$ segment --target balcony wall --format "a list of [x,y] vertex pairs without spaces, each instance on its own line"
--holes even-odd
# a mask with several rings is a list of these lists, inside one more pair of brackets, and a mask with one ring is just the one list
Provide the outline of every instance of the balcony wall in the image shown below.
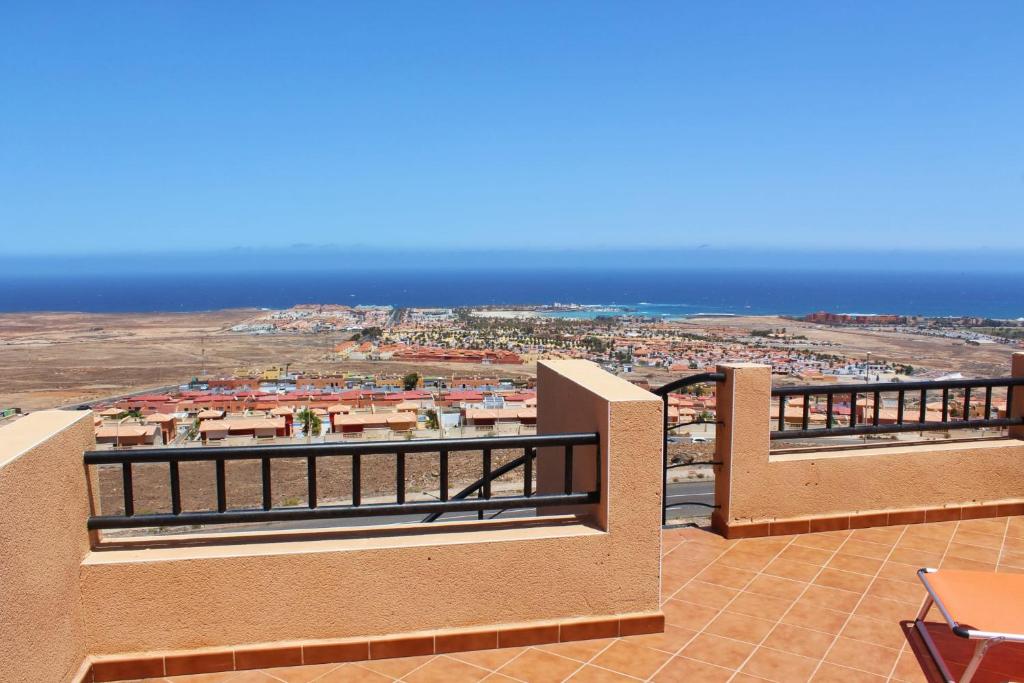
[[92,413],[51,411],[27,415],[0,430],[0,557],[2,562],[0,604],[0,681],[69,681],[74,678],[87,654],[87,632],[79,581],[80,564],[89,551],[89,536],[85,527],[88,510],[88,497],[80,453],[94,444]]
[[[81,453],[93,445],[91,414],[54,411],[34,414],[0,431],[0,495],[6,507],[0,528],[14,590],[3,593],[3,632],[20,634],[0,645],[0,680],[70,680],[86,655],[103,665],[103,680],[169,672],[172,651],[178,664],[191,662],[217,668],[238,667],[243,656],[258,660],[267,652],[285,657],[329,642],[335,647],[359,642],[371,657],[413,653],[441,642],[441,635],[506,645],[523,638],[555,640],[615,633],[628,621],[635,632],[660,629],[660,400],[584,361],[545,363],[540,371],[541,412],[548,411],[540,432],[596,431],[601,434],[602,504],[532,519],[369,528],[126,539],[91,539],[86,530],[89,497]],[[538,470],[538,487],[553,479],[555,471],[545,465]],[[594,477],[593,459],[580,477]]]
[[[727,377],[719,387],[718,410],[720,424],[716,459],[723,463],[716,479],[716,498],[721,507],[713,516],[714,525],[730,537],[791,533],[1024,513],[1024,436],[1017,428],[1007,439],[903,445],[830,451],[805,450],[781,454],[769,452],[771,372],[767,365],[727,364],[718,367]],[[1024,375],[1024,353],[1013,357],[1013,374]],[[1024,390],[1015,389],[1015,413],[1024,409]]]
[[[93,551],[82,564],[83,603],[89,626],[89,651],[98,654],[183,649],[295,640],[376,636],[451,628],[490,627],[502,624],[654,612],[659,611],[659,564],[660,400],[584,361],[543,363],[539,371],[540,432],[599,431],[605,468],[603,503],[595,510],[582,510],[580,517],[559,516],[528,522],[416,525],[388,531],[349,531],[324,538],[296,536],[286,542],[253,544],[227,540],[220,545]],[[542,486],[546,470],[538,462],[538,487]]]

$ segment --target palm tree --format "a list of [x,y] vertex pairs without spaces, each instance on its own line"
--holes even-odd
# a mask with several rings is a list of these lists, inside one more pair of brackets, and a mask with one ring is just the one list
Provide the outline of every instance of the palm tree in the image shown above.
[[298,413],[297,417],[302,426],[304,434],[308,437],[315,435],[319,435],[321,427],[321,419],[312,410],[307,407]]

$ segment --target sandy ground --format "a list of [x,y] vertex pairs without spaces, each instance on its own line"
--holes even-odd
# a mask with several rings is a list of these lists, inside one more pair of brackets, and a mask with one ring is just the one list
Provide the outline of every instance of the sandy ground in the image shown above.
[[[1021,349],[1003,345],[972,346],[959,340],[896,332],[867,330],[850,327],[832,327],[800,322],[773,316],[751,316],[747,317],[704,317],[683,323],[697,333],[708,331],[725,333],[758,329],[785,328],[790,335],[804,335],[811,341],[829,341],[836,345],[828,347],[808,347],[820,352],[846,356],[863,360],[870,351],[872,361],[890,361],[942,373],[960,372],[969,377],[996,377],[1009,375],[1011,354]],[[656,369],[637,368],[635,376],[648,379],[652,386],[658,386],[678,377],[678,374]]]
[[766,327],[785,327],[788,333],[807,336],[809,340],[823,340],[837,343],[839,352],[863,359],[870,351],[872,360],[891,361],[946,372],[958,371],[970,376],[1001,376],[1009,374],[1010,354],[1019,349],[1001,345],[973,346],[959,340],[898,332],[866,330],[849,327],[833,327],[793,321],[781,318],[759,318],[722,321],[743,329],[762,329]]
[[487,366],[459,363],[416,364],[410,363],[330,360],[334,346],[349,336],[344,334],[306,334],[254,335],[231,333],[226,330],[253,315],[252,309],[180,314],[0,314],[0,407],[17,406],[26,411],[75,404],[144,389],[181,384],[205,370],[211,374],[230,375],[237,369],[263,368],[290,363],[294,369],[323,372],[370,372],[444,374],[515,377],[534,375],[535,366]]
[[[229,375],[239,369],[263,368],[290,363],[294,369],[323,372],[377,372],[472,375],[513,377],[535,375],[535,365],[496,366],[331,360],[331,350],[346,334],[247,335],[227,332],[230,327],[254,315],[252,308],[201,313],[115,314],[45,313],[0,315],[0,407],[17,406],[27,411],[91,401],[124,393],[183,383],[202,372]],[[944,372],[959,371],[969,376],[1000,376],[1008,374],[1010,346],[970,346],[955,340],[898,333],[820,326],[772,317],[701,318],[684,324],[694,330],[731,331],[783,327],[814,340],[829,340],[839,345],[818,350],[864,358],[870,350],[873,359],[889,360]],[[664,370],[638,368],[634,376],[657,386],[677,376]]]

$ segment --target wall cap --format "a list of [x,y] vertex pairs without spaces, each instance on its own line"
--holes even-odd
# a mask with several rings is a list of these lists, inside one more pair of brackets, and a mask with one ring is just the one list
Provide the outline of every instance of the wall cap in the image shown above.
[[[151,537],[149,547],[95,549],[83,559],[82,566],[213,559],[231,557],[250,557],[381,550],[416,547],[430,547],[575,537],[605,536],[604,532],[569,515],[549,518],[523,519],[526,524],[513,520],[495,520],[497,525],[484,522],[457,522],[428,525],[412,525],[400,532],[368,536],[369,528],[343,530],[344,536],[314,539],[254,542],[245,536],[236,536],[202,545],[186,543],[177,537]],[[182,544],[168,546],[168,541]]]
[[562,360],[548,360],[538,361],[538,369],[545,368],[573,382],[582,388],[591,392],[610,402],[625,401],[655,401],[661,404],[661,399],[654,394],[624,379],[606,371],[593,362],[580,359],[566,359]]
[[715,367],[727,369],[738,369],[771,368],[771,366],[767,364],[746,362],[728,362],[719,364]]
[[87,419],[91,419],[92,411],[45,410],[31,413],[16,420],[11,424],[0,427],[0,468],[8,464],[81,421]]

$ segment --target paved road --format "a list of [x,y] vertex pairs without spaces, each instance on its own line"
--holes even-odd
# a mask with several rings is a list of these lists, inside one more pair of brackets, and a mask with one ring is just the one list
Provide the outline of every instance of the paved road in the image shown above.
[[173,384],[150,387],[126,393],[105,396],[83,401],[62,404],[56,409],[67,410],[76,410],[81,406],[91,406],[100,403],[112,403],[124,399],[128,399],[137,396],[153,394],[162,394],[170,392],[179,388],[180,384]]
[[696,482],[686,482],[670,483],[668,489],[668,504],[675,506],[668,509],[668,519],[700,517],[709,517],[712,510],[708,505],[714,504],[714,481],[698,481]]
[[[387,526],[421,522],[424,514],[381,517],[355,517],[351,518],[296,521],[234,526],[233,530],[239,531],[288,530],[365,526]],[[669,484],[669,504],[682,504],[669,510],[669,518],[709,516],[711,509],[703,505],[694,505],[694,503],[712,504],[714,499],[714,482],[700,481],[698,482],[681,482]],[[535,509],[503,511],[498,518],[504,519],[535,517]],[[475,511],[444,514],[442,521],[476,520],[478,516]],[[215,533],[224,531],[216,525],[204,527],[200,532]],[[485,518],[490,519],[495,516],[495,512],[486,512]]]

